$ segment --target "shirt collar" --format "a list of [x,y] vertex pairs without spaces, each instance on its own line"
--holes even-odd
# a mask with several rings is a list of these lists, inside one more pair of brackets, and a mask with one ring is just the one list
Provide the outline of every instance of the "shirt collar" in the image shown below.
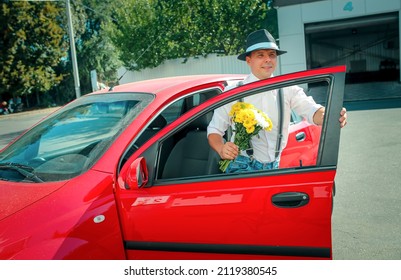
[[[260,80],[252,73],[250,74],[243,80],[243,84],[246,84]],[[274,77],[273,73],[271,76],[272,77]]]

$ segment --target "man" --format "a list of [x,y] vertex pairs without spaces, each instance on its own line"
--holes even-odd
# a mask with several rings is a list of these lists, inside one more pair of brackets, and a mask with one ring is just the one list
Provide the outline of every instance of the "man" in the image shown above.
[[[215,110],[213,117],[208,127],[208,140],[210,145],[220,156],[224,160],[235,160],[239,162],[230,163],[226,171],[228,173],[244,170],[274,169],[279,167],[280,154],[287,142],[291,110],[293,110],[299,115],[306,118],[309,122],[318,125],[322,125],[324,116],[324,107],[315,103],[312,97],[308,97],[300,87],[296,86],[292,86],[284,89],[283,100],[283,118],[282,139],[278,146],[278,105],[277,99],[278,97],[278,90],[259,94],[245,98],[244,102],[251,103],[258,109],[266,113],[271,119],[273,123],[273,127],[272,131],[260,131],[257,137],[253,137],[250,143],[253,149],[252,159],[243,151],[239,151],[238,147],[231,141],[224,142],[223,137],[227,130],[232,125],[229,113],[234,103],[230,103],[222,107]],[[245,53],[239,55],[238,59],[246,62],[250,68],[251,74],[244,79],[243,84],[272,77],[274,71],[277,65],[277,56],[287,52],[279,49],[273,37],[268,31],[264,30],[258,30],[250,34],[247,39],[247,47]],[[340,113],[339,121],[341,128],[345,126],[347,119],[347,115],[344,107]],[[280,147],[278,153],[276,153],[277,147]],[[243,167],[238,168],[238,164]]]

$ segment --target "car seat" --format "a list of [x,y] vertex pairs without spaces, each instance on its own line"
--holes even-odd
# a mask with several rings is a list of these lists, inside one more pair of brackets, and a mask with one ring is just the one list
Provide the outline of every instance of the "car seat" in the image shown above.
[[199,176],[220,173],[218,166],[218,162],[219,158],[217,153],[210,148],[207,138],[207,127],[212,117],[213,112],[209,112],[193,121],[188,128],[189,129],[185,136],[177,142],[167,159],[162,176],[163,179],[170,178],[177,178],[193,176]]

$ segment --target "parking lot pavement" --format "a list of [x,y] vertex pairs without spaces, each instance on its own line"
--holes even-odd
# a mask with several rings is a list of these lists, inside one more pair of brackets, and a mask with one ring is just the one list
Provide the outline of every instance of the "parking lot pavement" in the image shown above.
[[13,113],[5,115],[0,115],[0,123],[9,119],[20,118],[18,117],[29,115],[47,115],[55,111],[61,107],[49,107],[51,108],[46,108],[33,110],[29,110],[16,113]]
[[401,194],[399,190],[401,158],[401,129],[401,99],[386,99],[388,100],[359,102],[344,105],[348,111],[348,125],[341,132],[341,136],[338,167],[336,178],[336,194],[334,200],[334,209],[332,218],[333,244],[333,257],[337,260],[401,260],[401,225],[400,221],[401,209]]
[[20,112],[7,115],[0,115],[0,148],[1,149],[27,129],[36,123],[44,117],[48,115],[58,109],[60,107],[53,107],[44,109]]

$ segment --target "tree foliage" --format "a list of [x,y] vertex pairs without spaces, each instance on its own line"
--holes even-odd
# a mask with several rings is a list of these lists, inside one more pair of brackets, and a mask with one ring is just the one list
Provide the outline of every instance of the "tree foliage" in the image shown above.
[[[96,70],[98,80],[107,83],[115,82],[117,69],[122,65],[118,58],[118,53],[111,41],[105,34],[104,27],[108,21],[112,20],[112,11],[111,7],[116,4],[114,0],[75,0],[71,2],[71,9],[78,67],[81,94],[85,94],[92,91],[92,87],[90,73],[92,70]],[[71,57],[71,52],[69,52],[64,71],[68,74],[60,86],[53,91],[54,99],[58,99],[59,95],[63,95],[64,99],[69,100],[75,98],[75,93]]]
[[[50,103],[58,102],[64,103],[75,97],[74,83],[72,70],[65,1],[11,1],[1,0],[0,13],[0,91],[1,99],[9,98],[16,95],[34,93],[42,95],[42,102],[46,100]],[[99,80],[106,82],[116,80],[116,72],[121,64],[118,59],[118,52],[114,47],[111,41],[105,34],[103,27],[111,18],[112,11],[110,7],[115,2],[111,0],[73,0],[71,4],[71,10],[81,88],[81,93],[84,94],[92,91],[90,76],[90,70],[96,70]]]
[[112,42],[103,29],[113,18],[111,7],[119,3],[113,0],[78,0],[74,2],[75,10],[75,14],[83,17],[83,26],[85,27],[80,34],[77,44],[77,57],[80,75],[80,79],[82,88],[82,92],[87,93],[92,91],[90,76],[90,70],[96,70],[98,80],[106,84],[115,82],[117,70],[121,65],[118,56],[118,51],[114,46]]
[[11,95],[23,94],[27,94],[33,91],[39,91],[44,92],[60,82],[63,77],[61,73],[56,73],[55,68],[62,62],[62,58],[66,56],[67,46],[66,42],[64,38],[65,32],[62,28],[61,21],[63,8],[56,2],[2,1],[0,8],[0,20],[1,24],[0,35],[2,40],[0,40],[0,93]]
[[276,12],[268,4],[272,1],[258,0],[206,0],[202,1],[192,0],[173,1],[165,0],[123,0],[120,6],[116,8],[115,13],[116,22],[112,22],[112,26],[108,27],[109,34],[121,53],[121,59],[127,68],[135,70],[157,66],[167,59],[182,58],[188,58],[194,56],[205,56],[212,53],[227,55],[237,54],[243,51],[247,35],[252,31],[263,28],[269,29],[273,34],[277,36]]
[[[189,0],[174,1],[170,0],[71,0],[73,25],[81,89],[81,95],[91,91],[90,70],[96,70],[100,81],[110,83],[116,81],[116,74],[121,62],[129,69],[134,70],[157,66],[169,59],[203,56],[213,53],[224,55],[238,54],[243,51],[246,36],[256,29],[267,28],[277,37],[277,31],[275,10],[270,7],[271,0],[205,0],[201,1]],[[0,0],[0,95],[10,97],[14,95],[35,93],[52,102],[62,103],[75,98],[67,23],[65,1],[20,1]]]

